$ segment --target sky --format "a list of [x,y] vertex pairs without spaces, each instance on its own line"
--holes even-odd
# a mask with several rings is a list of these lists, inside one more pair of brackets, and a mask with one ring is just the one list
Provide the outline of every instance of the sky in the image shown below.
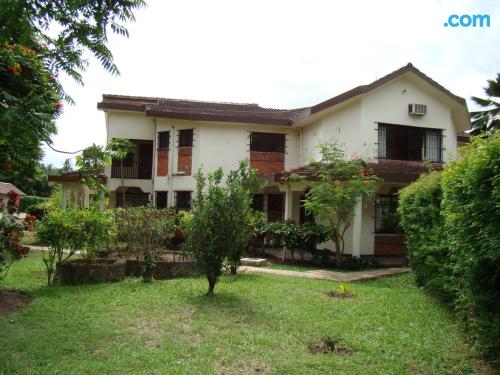
[[[136,12],[136,22],[127,24],[130,38],[110,34],[108,43],[121,74],[117,76],[110,75],[89,55],[89,68],[83,75],[83,88],[66,76],[61,78],[62,85],[75,101],[75,105],[65,104],[64,112],[57,120],[58,134],[53,137],[53,148],[74,152],[94,143],[104,145],[106,136],[104,114],[95,107],[104,93],[213,101],[257,103],[264,107],[291,108],[313,105],[362,84],[367,84],[405,65],[409,62],[455,94],[468,99],[469,109],[475,109],[470,96],[484,96],[483,88],[500,70],[500,1],[494,0],[393,0],[363,1],[226,0],[198,1],[147,0],[148,6]],[[444,27],[451,14],[464,15],[490,15],[490,27]],[[45,148],[44,163],[60,167],[68,156]]]

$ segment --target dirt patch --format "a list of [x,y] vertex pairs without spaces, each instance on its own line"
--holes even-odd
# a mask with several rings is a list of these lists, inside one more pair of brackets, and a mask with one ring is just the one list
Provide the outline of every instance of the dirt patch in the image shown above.
[[326,295],[332,298],[347,299],[352,298],[356,298],[356,295],[352,293],[348,292],[343,293],[336,291],[329,291],[331,292],[327,292]]
[[333,353],[337,355],[342,356],[351,355],[352,351],[351,349],[339,344],[336,340],[330,337],[323,337],[320,341],[312,343],[308,346],[310,352],[314,354],[320,353],[325,354]]
[[6,289],[0,289],[0,316],[4,316],[13,312],[20,310],[25,307],[29,305],[32,301],[32,296],[26,293],[18,291]]

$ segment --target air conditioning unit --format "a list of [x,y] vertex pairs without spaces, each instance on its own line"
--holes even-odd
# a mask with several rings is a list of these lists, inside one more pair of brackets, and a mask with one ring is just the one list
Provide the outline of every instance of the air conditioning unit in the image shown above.
[[409,104],[408,107],[408,111],[409,115],[420,116],[422,116],[426,114],[427,112],[427,105],[421,104]]

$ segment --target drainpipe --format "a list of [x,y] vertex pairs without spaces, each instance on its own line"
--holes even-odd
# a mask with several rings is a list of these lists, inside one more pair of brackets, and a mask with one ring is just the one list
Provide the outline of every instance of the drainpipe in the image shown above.
[[170,141],[169,159],[168,157],[169,162],[168,173],[169,188],[168,193],[168,207],[174,207],[174,203],[173,172],[174,167],[175,147],[175,128],[172,124],[171,128]]
[[303,129],[301,126],[299,129],[299,166],[300,168],[303,164]]
[[156,207],[156,203],[155,184],[156,172],[157,156],[158,158],[157,151],[157,120],[158,119],[154,118],[154,133],[153,144],[153,148],[152,175],[152,192],[151,203],[152,207]]

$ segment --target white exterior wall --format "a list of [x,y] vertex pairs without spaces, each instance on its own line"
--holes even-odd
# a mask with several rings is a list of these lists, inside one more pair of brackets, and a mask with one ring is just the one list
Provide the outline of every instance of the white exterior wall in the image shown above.
[[[154,140],[154,119],[146,117],[144,114],[139,114],[132,112],[108,111],[106,115],[107,138],[106,143],[108,143],[114,138],[121,138],[147,140]],[[152,180],[136,179],[124,179],[125,186],[132,187],[139,187],[145,192],[150,193],[154,190]],[[105,169],[108,180],[107,185],[110,191],[114,191],[121,186],[121,178],[110,178],[111,174],[111,167],[109,164]]]
[[344,151],[347,157],[351,157],[355,153],[360,154],[362,150],[361,143],[364,137],[360,132],[361,116],[361,102],[358,100],[333,112],[310,124],[304,127],[303,134],[304,160],[304,164],[308,164],[311,160],[318,160],[320,155],[316,147],[319,144],[325,142],[336,142]]
[[[450,108],[436,95],[435,91],[425,86],[418,85],[408,78],[400,77],[375,90],[362,98],[362,105],[361,130],[360,134],[363,138],[363,159],[374,162],[377,156],[377,122],[418,127],[443,129],[443,146],[445,150],[443,154],[443,161],[448,162],[456,157],[456,139],[457,133],[453,123]],[[409,116],[408,107],[409,103],[427,104],[427,114],[423,116]]]

